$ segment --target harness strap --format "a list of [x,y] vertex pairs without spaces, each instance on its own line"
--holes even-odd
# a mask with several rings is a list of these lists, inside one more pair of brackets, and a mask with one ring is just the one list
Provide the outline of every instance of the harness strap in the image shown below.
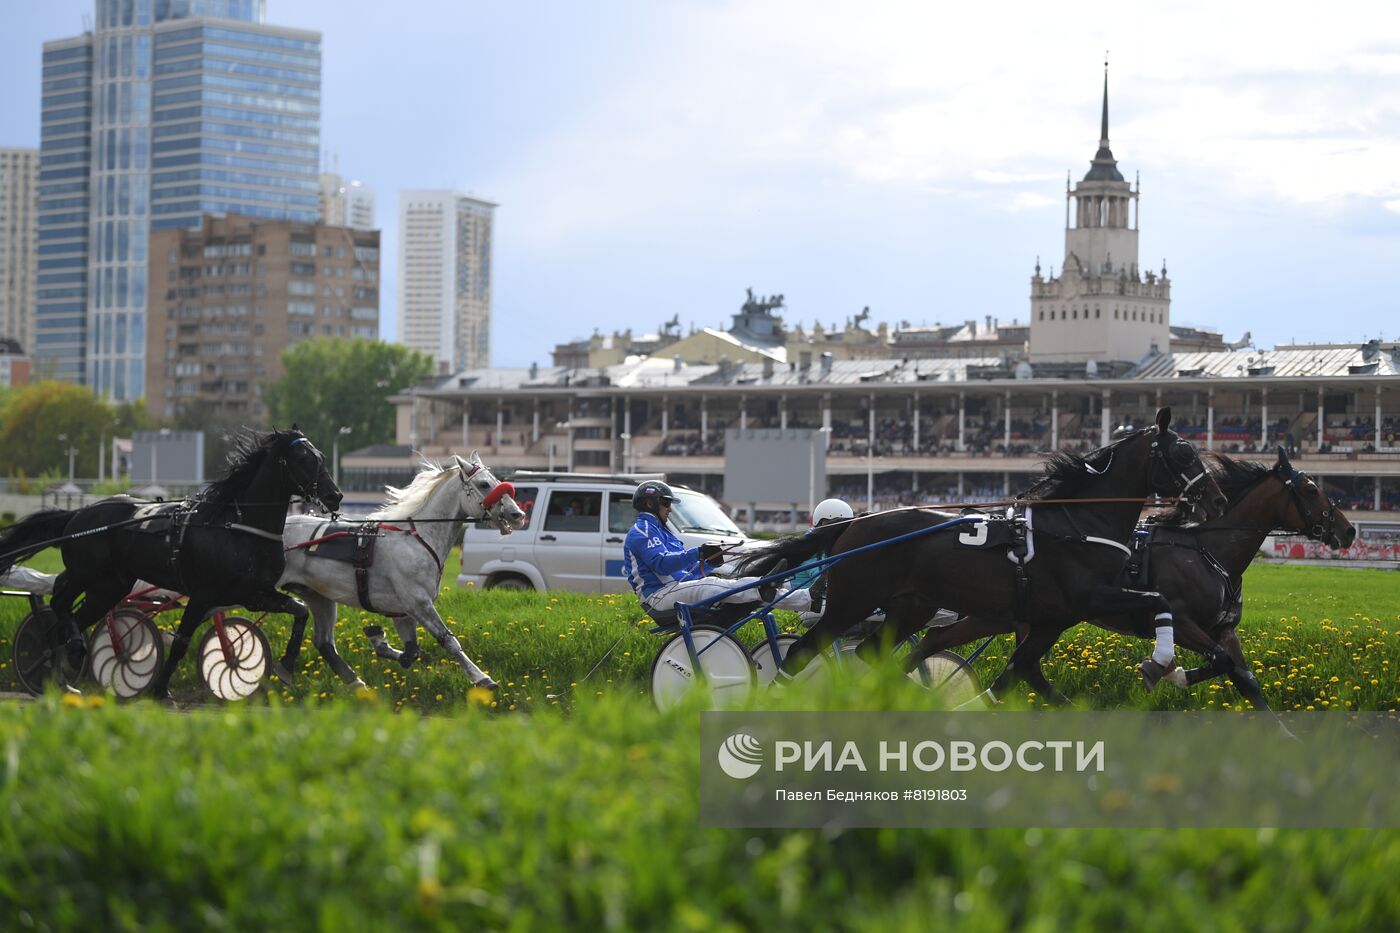
[[422,537],[414,525],[414,521],[410,518],[408,529],[386,524],[379,526],[386,530],[407,534],[416,539],[428,552],[433,558],[440,577],[443,571],[443,563],[431,546]]
[[1120,550],[1126,555],[1132,557],[1132,550],[1125,545],[1115,540],[1094,536],[1084,536],[1083,540],[1088,543],[1094,543],[1106,545],[1114,547]]
[[283,536],[278,534],[238,523],[229,523],[224,527],[266,539],[278,542],[279,544],[283,542]]

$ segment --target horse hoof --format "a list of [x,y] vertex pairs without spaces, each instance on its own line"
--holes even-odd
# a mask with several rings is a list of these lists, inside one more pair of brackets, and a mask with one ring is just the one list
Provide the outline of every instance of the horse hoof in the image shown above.
[[167,694],[156,698],[157,702],[168,709],[178,710],[182,707],[171,695]]
[[494,692],[499,692],[500,686],[498,683],[488,676],[483,679],[472,684],[472,688],[476,688],[485,689]]
[[1167,676],[1170,671],[1176,668],[1175,661],[1171,662],[1171,667],[1163,665],[1150,657],[1143,660],[1138,667],[1145,688],[1148,692],[1152,692],[1163,678]]
[[354,681],[350,683],[352,691],[368,690],[368,686],[366,682],[357,677]]
[[294,676],[284,665],[279,659],[272,663],[271,668],[272,674],[285,686],[290,688],[294,686]]
[[1168,682],[1180,689],[1185,690],[1189,688],[1189,684],[1186,677],[1185,669],[1179,666],[1174,666],[1165,677]]

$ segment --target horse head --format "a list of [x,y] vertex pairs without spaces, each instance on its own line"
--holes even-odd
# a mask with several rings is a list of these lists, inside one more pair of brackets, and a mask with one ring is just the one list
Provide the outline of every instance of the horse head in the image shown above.
[[1154,425],[1143,433],[1150,438],[1151,474],[1151,490],[1158,495],[1179,497],[1192,515],[1204,521],[1219,517],[1228,506],[1228,500],[1202,461],[1196,448],[1170,428],[1171,407],[1164,407],[1157,412]]
[[1312,539],[1338,549],[1351,547],[1356,537],[1356,529],[1313,479],[1292,465],[1284,447],[1278,446],[1278,459],[1272,472],[1289,492],[1292,507],[1297,519],[1292,527]]
[[514,499],[514,488],[512,484],[498,481],[481,460],[478,451],[474,450],[468,460],[463,460],[460,456],[454,455],[462,487],[461,503],[463,512],[473,518],[487,518],[504,536],[525,525],[526,514]]
[[273,443],[279,445],[276,455],[280,466],[294,491],[309,501],[316,501],[328,512],[336,512],[344,496],[327,470],[323,455],[294,424],[288,432],[273,432]]

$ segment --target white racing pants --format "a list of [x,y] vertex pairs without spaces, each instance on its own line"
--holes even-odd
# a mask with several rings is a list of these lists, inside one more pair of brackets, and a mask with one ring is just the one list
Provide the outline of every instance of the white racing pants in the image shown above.
[[[694,603],[719,596],[727,591],[758,582],[761,577],[707,577],[707,578],[675,582],[662,587],[644,604],[649,613],[665,612],[672,610],[677,602]],[[810,606],[810,594],[805,590],[788,591],[776,607],[784,609],[804,609]],[[756,587],[724,598],[720,602],[744,604],[758,602],[760,598]]]

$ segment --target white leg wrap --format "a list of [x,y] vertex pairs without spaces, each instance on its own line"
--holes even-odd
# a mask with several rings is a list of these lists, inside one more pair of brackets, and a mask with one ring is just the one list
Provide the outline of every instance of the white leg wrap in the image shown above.
[[1155,620],[1160,623],[1164,621],[1168,624],[1163,625],[1159,624],[1155,629],[1156,641],[1152,656],[1153,660],[1164,666],[1168,665],[1175,658],[1174,643],[1174,628],[1172,624],[1172,615],[1168,613],[1159,613]]

